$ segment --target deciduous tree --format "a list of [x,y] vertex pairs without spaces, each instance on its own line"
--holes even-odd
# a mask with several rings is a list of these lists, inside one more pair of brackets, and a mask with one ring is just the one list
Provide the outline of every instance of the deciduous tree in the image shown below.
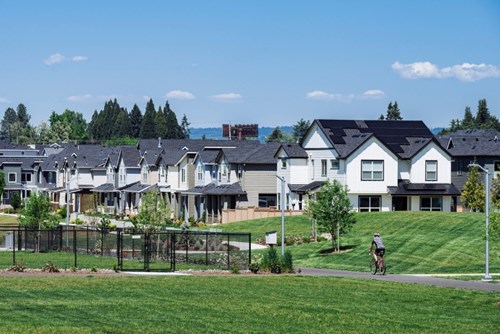
[[315,220],[319,228],[320,232],[325,232],[330,234],[332,238],[332,244],[334,248],[341,235],[347,233],[355,222],[354,214],[349,200],[347,187],[343,186],[336,179],[331,182],[328,179],[325,183],[315,195],[315,198],[309,201],[307,213]]

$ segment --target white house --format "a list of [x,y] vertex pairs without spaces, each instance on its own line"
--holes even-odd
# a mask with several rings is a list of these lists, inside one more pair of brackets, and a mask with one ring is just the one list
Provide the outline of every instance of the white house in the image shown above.
[[[335,179],[347,186],[352,207],[359,211],[421,210],[442,211],[453,211],[456,206],[456,198],[459,194],[458,190],[451,182],[451,157],[441,146],[429,129],[420,121],[398,121],[376,120],[359,121],[351,120],[315,120],[300,143],[308,158],[290,159],[289,164],[298,165],[307,163],[307,182],[304,184],[304,172],[290,171],[288,186],[290,196],[295,198],[315,190],[325,181]],[[279,154],[283,155],[283,160],[288,160],[284,149]]]

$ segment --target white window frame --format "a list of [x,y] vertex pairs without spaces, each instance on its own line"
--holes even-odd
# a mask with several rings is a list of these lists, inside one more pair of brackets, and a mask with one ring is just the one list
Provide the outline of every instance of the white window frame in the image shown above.
[[[442,211],[443,209],[443,200],[442,196],[421,196],[420,199],[420,210],[423,211]],[[430,206],[422,206],[422,202],[424,198],[430,200]],[[435,199],[439,199],[440,203],[440,206],[433,206],[433,200]]]
[[327,161],[326,159],[322,159],[321,162],[321,175],[322,177],[326,177],[327,175]]
[[[8,183],[17,183],[17,173],[13,172],[9,172],[8,175]],[[12,182],[11,178],[12,174],[14,176],[14,180]]]
[[[378,212],[382,211],[382,200],[381,196],[372,196],[366,195],[364,196],[358,196],[358,208],[359,212]],[[369,203],[368,206],[361,206],[361,199],[363,198],[367,198]],[[379,206],[373,206],[373,201],[377,198],[379,202]]]
[[426,160],[425,163],[425,180],[428,181],[437,181],[438,179],[438,164],[437,160]]
[[186,168],[182,168],[181,171],[181,181],[182,183],[186,182]]
[[339,170],[340,168],[340,164],[339,160],[331,159],[330,162],[330,169],[333,170]]
[[146,165],[143,165],[141,172],[142,176],[141,178],[143,183],[147,183],[148,181],[148,169]]
[[361,181],[384,181],[384,160],[361,160]]
[[198,181],[202,181],[203,179],[203,170],[202,165],[198,165],[197,170],[197,177]]

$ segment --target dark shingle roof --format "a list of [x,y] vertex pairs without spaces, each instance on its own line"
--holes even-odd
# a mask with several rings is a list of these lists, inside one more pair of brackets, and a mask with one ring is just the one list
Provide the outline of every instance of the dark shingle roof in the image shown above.
[[406,196],[415,195],[445,195],[456,196],[460,195],[460,191],[452,184],[434,183],[411,183],[407,180],[403,180],[399,182],[398,186],[389,186],[388,190],[391,195],[402,195]]
[[281,145],[281,147],[285,152],[289,158],[308,158],[307,152],[298,144],[296,143],[285,143]]
[[422,121],[407,121],[367,120],[363,121],[349,120],[320,120],[315,121],[327,136],[330,142],[342,158],[347,157],[372,136],[377,138],[395,154],[404,159],[410,158],[417,153],[431,141],[434,141],[439,144],[435,139],[432,133]]
[[445,135],[437,137],[443,147],[445,147],[449,154],[453,156],[500,156],[500,132],[489,129],[483,129],[479,130],[461,130]]
[[197,186],[190,189],[182,193],[188,194],[219,195],[245,195],[246,193],[242,188],[240,182],[226,185],[215,185],[213,182],[205,186]]
[[314,182],[307,184],[288,184],[289,189],[293,192],[300,193],[306,193],[307,191],[311,191],[321,187],[326,182],[324,181],[314,181]]
[[102,184],[97,187],[94,188],[90,191],[99,192],[112,192],[116,191],[114,185],[110,183],[104,183],[106,184]]

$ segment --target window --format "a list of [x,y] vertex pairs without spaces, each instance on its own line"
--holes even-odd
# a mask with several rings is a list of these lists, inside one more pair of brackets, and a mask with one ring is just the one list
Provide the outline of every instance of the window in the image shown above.
[[330,160],[330,169],[333,170],[339,170],[339,161],[337,160],[332,160],[334,159]]
[[315,166],[314,159],[311,160],[312,170],[312,179],[316,178],[315,177]]
[[181,182],[186,182],[186,170],[184,167],[181,171]]
[[32,180],[32,175],[29,173],[22,173],[21,176],[21,182],[26,182],[30,183]]
[[384,162],[381,160],[365,160],[363,161],[362,162],[362,175],[361,177],[363,181],[383,181],[384,179]]
[[202,181],[203,179],[203,172],[202,167],[200,164],[197,169],[197,177],[199,181]]
[[287,167],[287,160],[283,158],[281,160],[281,169],[286,169]]
[[359,211],[362,212],[368,212],[381,211],[381,197],[379,196],[359,196],[358,200],[359,202],[358,207],[359,205]]
[[17,174],[15,173],[9,173],[8,176],[8,182],[11,183],[16,183],[17,181]]
[[326,177],[327,175],[327,160],[321,160],[321,175],[322,177]]
[[426,169],[425,180],[428,181],[437,181],[437,161],[426,161]]
[[420,210],[423,211],[442,211],[442,198],[440,197],[421,197],[420,200]]
[[265,207],[276,206],[276,195],[272,194],[259,194],[259,207]]
[[147,166],[144,165],[142,168],[142,179],[143,183],[146,183],[148,180],[148,173]]

